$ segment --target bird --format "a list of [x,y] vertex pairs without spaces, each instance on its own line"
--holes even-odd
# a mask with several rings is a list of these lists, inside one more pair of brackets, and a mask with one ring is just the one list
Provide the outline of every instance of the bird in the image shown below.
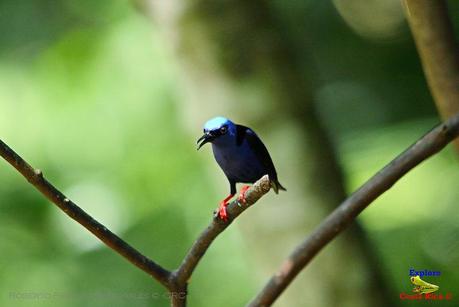
[[[233,122],[228,118],[221,116],[217,116],[207,121],[204,125],[203,134],[197,141],[197,150],[207,143],[211,143],[215,160],[223,171],[229,181],[230,187],[230,194],[224,199],[220,203],[216,216],[225,221],[229,220],[226,208],[230,200],[236,193],[236,183],[253,183],[265,175],[269,176],[270,184],[277,195],[279,190],[287,191],[280,183],[278,179],[276,170],[269,153],[266,147],[256,133],[250,128]],[[245,193],[251,186],[243,186],[238,197],[239,204],[246,204]]]

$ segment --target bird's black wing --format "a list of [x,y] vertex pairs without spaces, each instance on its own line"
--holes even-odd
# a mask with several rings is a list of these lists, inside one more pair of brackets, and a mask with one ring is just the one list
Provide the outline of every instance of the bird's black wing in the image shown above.
[[279,182],[277,177],[277,173],[272,160],[267,149],[261,140],[252,129],[242,125],[236,125],[237,131],[236,142],[239,147],[245,139],[253,150],[257,158],[261,163],[266,171],[270,179],[271,185],[276,194],[278,193],[278,190],[286,190]]
[[237,129],[237,137],[236,139],[237,145],[241,145],[245,138],[253,150],[257,158],[263,166],[269,176],[271,180],[277,181],[277,174],[272,160],[267,149],[263,143],[253,130],[245,126],[240,125],[236,125]]

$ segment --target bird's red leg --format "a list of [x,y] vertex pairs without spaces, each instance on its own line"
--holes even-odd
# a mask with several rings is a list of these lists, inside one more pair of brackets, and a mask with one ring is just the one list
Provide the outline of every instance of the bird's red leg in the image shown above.
[[241,204],[246,204],[246,201],[245,194],[248,189],[250,189],[250,186],[246,185],[241,188],[240,193],[238,197],[238,203]]
[[225,199],[220,202],[220,205],[217,214],[222,220],[227,221],[228,218],[226,209],[227,205],[228,207],[229,201],[234,195],[235,194],[230,194],[230,195],[225,198]]

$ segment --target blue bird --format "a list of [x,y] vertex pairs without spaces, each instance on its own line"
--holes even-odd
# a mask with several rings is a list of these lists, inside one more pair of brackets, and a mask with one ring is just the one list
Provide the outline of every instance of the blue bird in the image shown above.
[[[230,195],[221,201],[217,215],[223,220],[227,220],[226,206],[228,205],[229,201],[236,193],[236,183],[253,183],[263,176],[267,174],[269,177],[271,185],[276,194],[281,190],[287,191],[278,181],[276,170],[268,151],[263,143],[253,130],[247,127],[233,123],[232,121],[224,117],[215,117],[206,122],[203,129],[204,135],[197,140],[198,150],[206,143],[211,143],[215,159],[225,174],[230,184]],[[244,186],[241,190],[238,199],[239,202],[245,203],[245,193],[250,186]]]

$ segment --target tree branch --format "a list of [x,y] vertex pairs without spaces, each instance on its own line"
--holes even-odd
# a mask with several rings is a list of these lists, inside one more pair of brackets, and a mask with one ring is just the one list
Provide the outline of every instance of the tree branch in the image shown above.
[[[430,90],[432,94],[438,110],[444,120],[459,112],[459,55],[451,21],[449,17],[446,0],[405,0],[406,14],[415,41]],[[459,150],[459,142],[455,142],[456,150]]]
[[60,191],[44,178],[43,174],[40,170],[32,168],[29,164],[6,144],[0,140],[0,156],[2,157],[17,170],[37,189],[48,199],[63,211],[71,218],[76,221],[92,233],[104,243],[127,260],[137,267],[153,277],[166,287],[169,288],[169,280],[171,273],[152,260],[145,256],[93,218],[69,199]]
[[280,295],[304,267],[329,243],[339,234],[373,201],[387,190],[409,171],[426,159],[438,152],[459,135],[459,112],[443,124],[439,125],[416,142],[377,173],[347,199],[337,208],[298,246],[294,250],[255,298],[247,306],[270,306]]

